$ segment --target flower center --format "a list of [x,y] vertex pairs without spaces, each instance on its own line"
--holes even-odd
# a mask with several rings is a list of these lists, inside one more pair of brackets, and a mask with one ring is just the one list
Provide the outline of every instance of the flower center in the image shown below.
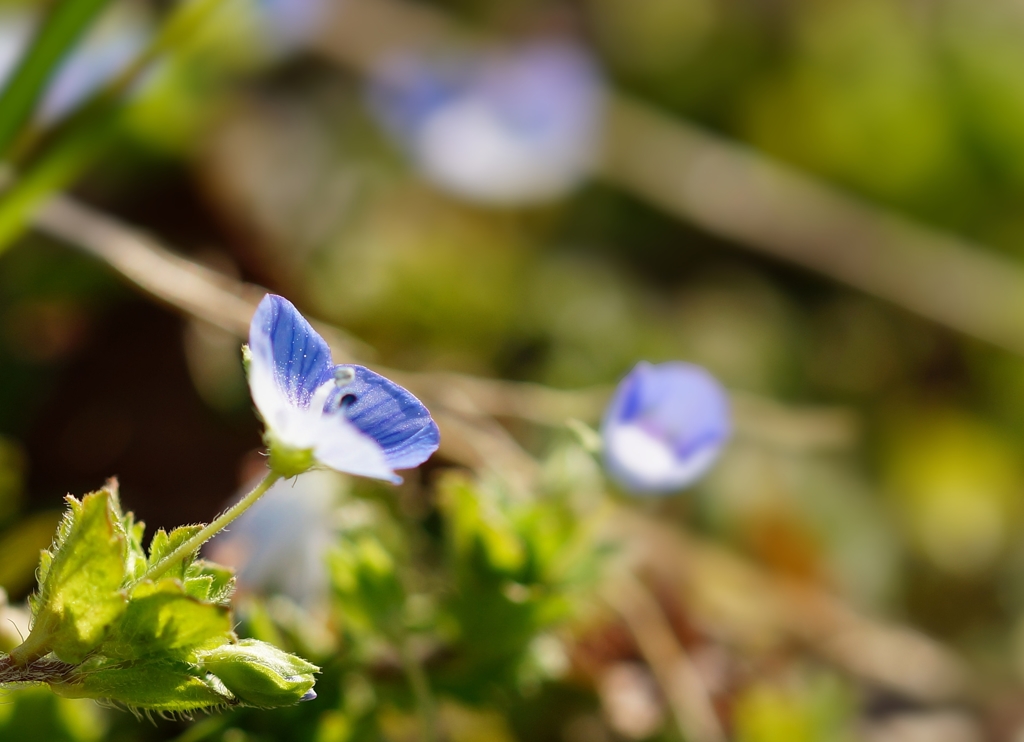
[[314,396],[311,406],[319,404],[325,414],[330,414],[339,410],[346,410],[359,399],[357,395],[351,392],[344,393],[340,391],[350,385],[357,379],[354,369],[346,367],[337,367],[333,373],[333,379],[320,386]]

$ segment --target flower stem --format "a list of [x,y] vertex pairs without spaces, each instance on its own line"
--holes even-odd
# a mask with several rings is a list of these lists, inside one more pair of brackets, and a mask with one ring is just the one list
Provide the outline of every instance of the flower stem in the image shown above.
[[196,551],[207,541],[228,525],[249,508],[273,486],[282,476],[278,473],[272,470],[255,488],[238,502],[226,510],[191,538],[184,542],[165,557],[149,567],[146,571],[134,584],[138,583],[144,580],[155,580],[186,556]]
[[16,683],[44,683],[59,682],[65,678],[74,667],[55,659],[34,658],[30,663],[20,664],[11,656],[0,657],[0,686]]
[[414,695],[418,711],[422,724],[422,742],[439,742],[439,736],[436,704],[427,675],[421,663],[411,648],[410,643],[406,640],[399,643],[399,648],[404,670]]

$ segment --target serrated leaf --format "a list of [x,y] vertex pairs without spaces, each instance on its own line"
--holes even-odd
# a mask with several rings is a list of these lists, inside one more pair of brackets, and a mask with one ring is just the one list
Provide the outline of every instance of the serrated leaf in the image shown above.
[[[189,525],[177,528],[168,533],[161,528],[154,534],[150,547],[149,563],[152,567],[201,530],[203,526],[197,525]],[[181,560],[164,573],[166,577],[174,577],[184,582],[188,566],[195,559],[195,553]]]
[[197,651],[218,646],[234,638],[228,607],[202,602],[187,594],[183,585],[178,580],[165,578],[157,583],[144,582],[134,589],[131,601],[102,650],[109,657],[126,660],[147,659],[170,659],[192,662]]
[[153,661],[120,665],[116,664],[97,667],[80,667],[62,682],[51,684],[51,688],[62,697],[111,699],[132,708],[141,708],[164,712],[185,713],[201,709],[211,709],[224,706],[232,702],[233,698],[217,679],[183,662]]
[[203,560],[197,560],[188,567],[186,573],[185,587],[188,594],[199,599],[223,605],[227,605],[235,589],[235,575],[233,570],[224,566]]
[[[37,583],[40,585],[44,584],[47,578],[53,557],[49,550],[45,550],[41,552],[39,565],[37,571]],[[31,613],[34,619],[38,614],[41,608],[40,601],[40,594],[37,590],[29,597],[28,601]]]
[[194,577],[188,578],[184,584],[184,588],[187,595],[197,600],[204,601],[208,601],[208,596],[212,587],[213,579],[210,575],[201,575]]
[[145,523],[140,521],[136,523],[133,512],[129,512],[123,515],[123,523],[127,539],[127,550],[126,573],[131,581],[140,578],[147,568],[147,559],[142,545],[142,541],[145,529]]
[[[32,602],[34,613],[33,625],[34,645],[51,649],[63,662],[78,663],[102,641],[109,628],[125,609],[128,597],[120,590],[126,577],[127,539],[115,489],[111,487],[85,496],[81,502],[69,496],[67,500],[69,508],[60,524],[53,546],[41,559],[39,591]],[[32,635],[27,644],[33,644]]]

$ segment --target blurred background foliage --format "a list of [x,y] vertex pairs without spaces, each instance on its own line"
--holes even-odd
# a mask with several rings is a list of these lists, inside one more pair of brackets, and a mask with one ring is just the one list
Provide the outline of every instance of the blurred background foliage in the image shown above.
[[[109,3],[43,101],[57,132],[16,161],[22,173],[38,172],[48,153],[69,166],[46,182],[150,232],[194,261],[271,289],[368,344],[377,363],[413,371],[452,371],[574,389],[610,387],[638,360],[681,359],[704,365],[735,392],[745,423],[710,476],[679,498],[632,502],[605,483],[599,467],[568,429],[503,421],[540,463],[539,489],[524,501],[490,475],[473,476],[442,455],[395,493],[367,483],[331,480],[311,516],[294,527],[297,540],[328,524],[322,588],[289,595],[287,576],[270,585],[243,579],[239,632],[277,642],[324,666],[317,701],[281,712],[240,711],[188,721],[140,724],[129,714],[19,689],[0,703],[0,738],[59,740],[417,740],[416,706],[402,664],[421,664],[437,697],[436,713],[452,741],[680,739],[670,699],[631,634],[601,596],[606,577],[632,548],[607,538],[607,507],[628,507],[683,534],[715,541],[774,579],[820,590],[865,614],[920,629],[966,659],[975,676],[964,703],[936,703],[872,683],[798,640],[778,640],[773,620],[754,606],[737,636],[717,625],[673,583],[677,571],[698,569],[670,551],[653,553],[644,576],[733,739],[743,742],[1024,740],[1024,358],[917,316],[893,304],[669,216],[602,180],[586,180],[566,196],[516,209],[473,202],[437,188],[376,119],[364,74],[324,53],[330,29],[304,20],[316,4],[307,0],[228,0],[163,46],[159,61],[130,85],[116,112],[98,124],[66,117],[81,86],[101,85],[133,59],[179,4],[120,0]],[[1024,6],[1012,0],[438,0],[425,4],[505,42],[551,34],[575,38],[613,86],[904,217],[975,240],[977,250],[1024,261]],[[252,473],[259,438],[234,336],[200,318],[184,318],[134,293],[110,269],[40,232],[11,228],[27,218],[11,197],[0,203],[0,237],[18,235],[0,259],[0,577],[14,625],[65,493],[85,494],[116,473],[124,502],[154,529],[210,518]],[[0,4],[0,74],[31,36],[18,19],[56,3]],[[727,570],[700,578],[737,602],[749,598]],[[61,136],[86,131],[74,157],[64,159]],[[896,261],[878,268],[909,284],[915,279]]]

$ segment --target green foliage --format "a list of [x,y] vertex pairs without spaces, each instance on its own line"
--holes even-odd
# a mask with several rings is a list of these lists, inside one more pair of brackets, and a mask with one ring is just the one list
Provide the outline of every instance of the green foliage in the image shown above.
[[[165,573],[164,577],[178,580],[182,583],[186,594],[200,601],[206,601],[227,606],[234,588],[234,577],[232,571],[222,566],[198,559],[198,550],[174,565]],[[161,528],[155,533],[150,544],[149,565],[158,563],[202,529],[198,524],[175,528],[169,535]]]
[[0,97],[0,157],[5,157],[24,125],[33,113],[35,106],[60,63],[82,34],[108,4],[109,0],[66,0],[51,5],[51,12],[38,36]]
[[226,607],[196,599],[187,594],[183,585],[175,579],[161,579],[158,583],[144,582],[134,588],[130,602],[122,618],[113,628],[112,633],[101,649],[109,657],[116,660],[143,661],[167,659],[194,662],[199,651],[216,647],[230,641],[233,636],[229,611]]
[[197,676],[191,667],[184,663],[156,662],[95,667],[92,662],[85,663],[70,677],[50,683],[51,689],[59,695],[69,698],[95,698],[118,702],[130,708],[163,712],[182,713],[219,708],[234,702],[234,699],[212,675]]
[[466,701],[478,702],[492,695],[503,686],[518,687],[537,678],[533,649],[536,639],[571,615],[574,598],[578,598],[594,560],[600,558],[600,550],[591,549],[583,555],[578,552],[581,520],[557,499],[512,503],[462,475],[449,475],[440,485],[442,511],[446,518],[446,567],[454,583],[443,605],[455,627],[459,660],[444,671],[441,679],[450,690]]
[[34,648],[41,642],[61,660],[70,663],[80,662],[102,642],[110,628],[127,607],[128,597],[121,589],[127,577],[128,549],[128,530],[113,489],[109,488],[86,496],[81,502],[70,496],[66,499],[69,509],[59,527],[53,546],[41,555],[39,570],[39,591],[31,600],[34,625],[27,646]]
[[44,740],[48,742],[100,742],[106,738],[107,724],[103,716],[103,710],[90,701],[68,699],[55,695],[42,685],[22,689],[6,696],[0,707],[0,740]]
[[141,545],[144,525],[121,511],[115,481],[80,500],[68,496],[68,509],[51,548],[41,554],[38,591],[32,598],[33,628],[27,640],[12,651],[2,681],[43,680],[62,697],[108,699],[133,708],[182,713],[230,705],[253,705],[266,708],[296,703],[312,688],[317,667],[259,641],[237,642],[228,601],[235,585],[231,570],[188,556],[157,581],[141,579],[148,566],[156,563],[197,532],[198,526],[188,526],[155,534],[147,557]]
[[[467,475],[451,473],[438,480],[436,509],[425,519],[395,508],[392,495],[383,501],[393,507],[380,507],[368,500],[353,499],[341,507],[354,525],[343,534],[328,558],[337,623],[344,631],[339,657],[321,682],[324,700],[335,682],[343,688],[339,712],[324,720],[324,734],[346,731],[339,739],[379,739],[378,723],[390,737],[413,724],[413,707],[424,708],[424,693],[433,692],[442,717],[457,707],[466,710],[458,724],[477,714],[496,719],[495,708],[510,708],[566,670],[560,633],[591,585],[603,552],[594,545],[589,519],[569,506],[570,492],[515,500]],[[264,626],[271,611],[257,611],[263,639],[273,636]]]
[[850,742],[854,739],[848,724],[853,704],[850,693],[834,677],[820,676],[798,688],[783,689],[759,683],[747,689],[738,697],[735,715],[737,742]]
[[314,673],[319,671],[315,665],[280,650],[265,642],[249,639],[233,644],[225,644],[203,654],[200,663],[223,682],[227,688],[246,704],[264,708],[273,708],[298,702],[311,690],[314,684]]
[[346,540],[332,552],[329,562],[334,590],[341,605],[346,623],[351,631],[364,634],[378,632],[393,640],[403,634],[402,617],[406,596],[392,556],[376,536],[364,532]]

